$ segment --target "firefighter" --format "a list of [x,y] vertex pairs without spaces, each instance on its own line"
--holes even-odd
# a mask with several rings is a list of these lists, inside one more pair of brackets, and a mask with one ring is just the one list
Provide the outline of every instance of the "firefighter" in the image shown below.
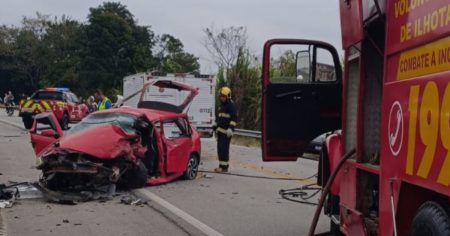
[[102,90],[98,89],[97,89],[94,94],[95,97],[98,102],[98,108],[99,112],[101,110],[110,109],[112,106],[112,104],[109,98],[104,95]]
[[222,87],[220,90],[220,106],[216,114],[216,122],[213,126],[213,130],[215,131],[217,140],[217,149],[219,160],[219,167],[213,170],[216,172],[228,172],[229,162],[229,151],[231,139],[236,125],[237,119],[236,109],[234,103],[231,99],[231,89],[228,87]]

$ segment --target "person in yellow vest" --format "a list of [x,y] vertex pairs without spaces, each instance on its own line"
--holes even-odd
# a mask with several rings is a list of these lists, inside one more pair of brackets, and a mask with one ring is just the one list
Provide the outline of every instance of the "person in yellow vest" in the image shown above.
[[95,98],[98,102],[98,109],[99,111],[107,109],[110,109],[112,106],[112,104],[109,98],[108,98],[104,95],[102,90],[98,89],[97,89],[94,94]]

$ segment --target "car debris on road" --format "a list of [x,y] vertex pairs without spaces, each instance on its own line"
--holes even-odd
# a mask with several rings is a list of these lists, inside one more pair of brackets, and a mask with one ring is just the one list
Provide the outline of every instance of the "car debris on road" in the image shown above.
[[40,198],[43,196],[42,195],[38,189],[37,189],[33,183],[24,182],[22,183],[11,183],[10,185],[0,184],[0,208],[12,208],[17,199],[29,199]]

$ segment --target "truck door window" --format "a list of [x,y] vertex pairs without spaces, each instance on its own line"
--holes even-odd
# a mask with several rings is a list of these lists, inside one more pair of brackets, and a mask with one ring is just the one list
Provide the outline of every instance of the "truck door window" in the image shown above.
[[315,68],[316,69],[315,74],[316,83],[317,82],[335,82],[336,80],[336,76],[333,59],[332,55],[329,51],[322,48],[317,48],[316,50],[317,60]]
[[333,56],[329,50],[313,45],[308,45],[280,44],[278,45],[272,45],[270,52],[270,83],[300,83],[304,84],[330,82],[336,82],[336,76]]

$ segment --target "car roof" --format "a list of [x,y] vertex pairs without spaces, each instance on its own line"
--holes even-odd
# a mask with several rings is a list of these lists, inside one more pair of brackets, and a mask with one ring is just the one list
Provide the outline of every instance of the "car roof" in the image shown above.
[[117,113],[115,112],[130,114],[138,116],[143,115],[147,117],[150,121],[154,122],[160,120],[165,120],[173,118],[187,117],[187,113],[179,113],[164,111],[152,109],[141,108],[137,108],[125,106],[121,106],[123,107],[104,110],[98,112],[107,113]]

